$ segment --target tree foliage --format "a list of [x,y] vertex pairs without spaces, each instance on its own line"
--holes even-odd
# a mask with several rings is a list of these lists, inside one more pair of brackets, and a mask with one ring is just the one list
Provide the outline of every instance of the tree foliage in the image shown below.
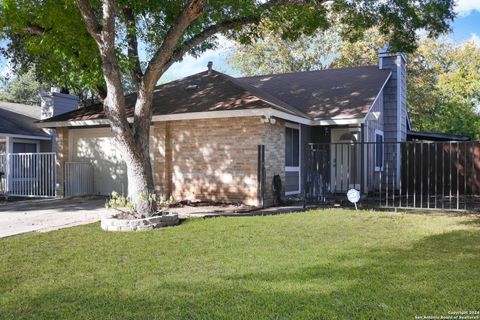
[[414,127],[418,130],[448,132],[448,133],[468,135],[476,139],[480,139],[480,48],[471,41],[463,44],[456,44],[446,39],[434,40],[424,39],[419,48],[410,58],[408,68],[409,76],[408,89],[408,103]]
[[283,39],[271,31],[265,30],[262,33],[262,38],[249,45],[244,45],[237,42],[227,58],[228,63],[241,72],[246,75],[253,76],[267,74],[295,72],[296,71],[305,71],[320,70],[328,68],[335,58],[337,50],[340,50],[340,39],[339,34],[331,30],[323,31],[311,36],[303,35],[295,40]]
[[0,90],[0,101],[3,101],[19,103],[34,105],[38,105],[40,103],[40,99],[39,92],[44,91],[49,89],[49,86],[37,80],[34,70],[32,69],[27,72],[12,79],[5,80],[5,84]]
[[[456,44],[443,37],[436,39],[422,37],[418,42],[417,50],[409,54],[409,61],[407,65],[408,81],[408,103],[409,113],[415,130],[444,132],[469,136],[480,140],[480,48],[472,42]],[[247,46],[236,44],[228,61],[243,74],[247,76],[284,72],[308,71],[327,67],[336,68],[378,64],[378,50],[388,43],[387,38],[376,29],[372,28],[364,32],[363,37],[354,42],[346,41],[335,35],[335,31],[331,30],[326,38],[323,33],[312,37],[304,36],[296,40],[285,40],[278,36],[271,34]],[[304,63],[291,63],[299,57],[304,57]],[[275,60],[274,64],[269,62]]]
[[[267,18],[269,22],[261,25],[268,28],[270,38],[272,34],[281,35],[282,39],[306,39],[303,35],[311,35],[320,30],[328,30],[332,24],[340,23],[345,26],[340,34],[344,39],[358,40],[364,31],[373,26],[378,26],[393,47],[409,51],[415,48],[415,31],[422,28],[435,35],[447,30],[453,16],[453,1],[426,0],[418,1],[355,1],[337,1],[332,4],[327,1],[269,1],[263,4],[253,0],[231,1],[209,1],[201,17],[190,24],[181,37],[176,49],[184,49],[193,55],[198,55],[207,49],[215,47],[217,39],[213,31],[219,31],[244,43],[249,43],[261,35],[257,23]],[[94,41],[87,30],[75,0],[55,0],[4,0],[0,13],[1,37],[11,40],[3,52],[18,69],[26,69],[35,63],[38,79],[45,79],[59,86],[72,89],[87,88],[95,90],[102,95],[106,94],[100,55]],[[116,28],[115,52],[124,75],[136,68],[136,59],[139,55],[134,45],[129,54],[128,30],[132,28],[145,51],[140,57],[145,71],[147,62],[163,42],[169,30],[188,1],[135,1],[123,0],[115,2]],[[316,47],[300,40],[298,50],[307,49],[317,50],[321,45],[319,36]],[[211,28],[212,32],[207,32],[208,37],[197,43],[188,42],[198,35]],[[101,3],[92,0],[91,4],[97,15],[97,19],[101,20]],[[322,68],[324,64],[310,60],[305,67]],[[177,55],[175,60],[181,60],[183,55]],[[292,64],[304,63],[297,59]],[[243,25],[250,26],[241,32]],[[129,16],[133,22],[126,21]]]

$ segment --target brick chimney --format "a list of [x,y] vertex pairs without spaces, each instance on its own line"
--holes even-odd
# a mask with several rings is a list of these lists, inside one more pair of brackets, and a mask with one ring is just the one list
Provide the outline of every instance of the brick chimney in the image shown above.
[[213,65],[213,63],[214,62],[210,61],[207,63],[208,73],[209,74],[211,74]]

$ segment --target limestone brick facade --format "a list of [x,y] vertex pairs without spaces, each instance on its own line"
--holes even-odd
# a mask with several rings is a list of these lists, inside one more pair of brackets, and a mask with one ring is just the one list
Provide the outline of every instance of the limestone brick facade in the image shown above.
[[[272,205],[274,198],[272,187],[273,176],[278,173],[285,182],[285,121],[277,118],[275,123],[263,123],[260,117],[255,117],[245,117],[187,120],[153,122],[151,129],[150,145],[153,176],[156,193],[166,197],[172,195],[178,200],[203,200],[242,203],[252,205],[258,205],[258,145],[265,144],[265,164],[264,205]],[[64,165],[68,158],[69,128],[57,128],[57,194],[63,197]]]
[[177,199],[222,201],[229,202],[239,202],[256,206],[258,202],[258,182],[257,178],[258,164],[258,145],[265,144],[265,168],[266,172],[265,189],[265,204],[269,206],[273,202],[272,184],[273,176],[278,173],[284,181],[285,137],[284,121],[279,120],[274,124],[260,122],[260,117],[242,117],[240,118],[229,118],[173,121],[153,123],[151,145],[152,153],[152,164],[156,191],[165,196],[173,195]]

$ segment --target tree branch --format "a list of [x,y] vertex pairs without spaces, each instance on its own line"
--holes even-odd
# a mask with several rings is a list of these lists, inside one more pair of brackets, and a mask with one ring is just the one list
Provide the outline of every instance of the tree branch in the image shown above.
[[[111,50],[114,56],[115,34],[115,6],[113,0],[103,0],[102,11],[103,9],[103,27],[101,33],[101,38],[105,47],[104,49]],[[77,0],[82,1],[84,0]]]
[[130,72],[133,79],[138,89],[143,75],[140,63],[138,50],[137,31],[135,17],[131,8],[126,6],[123,10],[123,12],[126,23],[127,34],[126,35],[128,48],[127,53],[129,59],[132,64],[130,68]]
[[104,108],[108,119],[110,120],[113,131],[119,135],[123,135],[125,139],[129,141],[129,144],[134,145],[134,139],[127,119],[122,81],[122,77],[119,68],[117,58],[115,54],[115,8],[113,0],[102,0],[103,21],[103,25],[100,24],[94,14],[88,0],[76,0],[78,6],[87,29],[96,42],[99,49],[102,65],[103,74],[106,84],[106,90],[107,94],[104,100]]
[[194,21],[203,14],[205,7],[205,0],[189,0],[189,1],[170,28],[167,33],[162,44],[154,54],[147,67],[144,78],[144,82],[145,90],[149,91],[153,90],[163,70],[164,64],[170,59],[172,54],[177,46],[180,39],[183,35],[185,31],[191,24]]
[[101,36],[102,26],[98,22],[93,12],[88,0],[77,0],[76,2],[81,14],[86,26],[87,30],[91,35],[97,43],[97,45],[101,45]]
[[171,58],[172,62],[175,62],[182,58],[186,53],[196,46],[200,44],[212,36],[218,33],[224,32],[232,29],[237,27],[260,22],[260,18],[256,17],[245,17],[241,18],[224,21],[215,25],[210,26],[200,33],[185,42],[182,47],[175,50]]
[[26,27],[23,30],[28,33],[33,35],[42,36],[47,30],[44,28],[38,25],[33,25],[35,24],[28,23]]

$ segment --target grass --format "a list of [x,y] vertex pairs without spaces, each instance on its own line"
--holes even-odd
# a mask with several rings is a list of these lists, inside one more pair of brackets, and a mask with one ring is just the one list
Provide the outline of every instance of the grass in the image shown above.
[[453,311],[480,310],[480,221],[474,218],[439,215],[393,214],[361,211],[357,212],[338,209],[264,217],[224,218],[190,220],[174,228],[138,233],[108,233],[100,231],[99,223],[41,234],[28,234],[0,239],[0,319],[121,319],[239,319],[412,319],[416,316],[434,315],[441,316]]

